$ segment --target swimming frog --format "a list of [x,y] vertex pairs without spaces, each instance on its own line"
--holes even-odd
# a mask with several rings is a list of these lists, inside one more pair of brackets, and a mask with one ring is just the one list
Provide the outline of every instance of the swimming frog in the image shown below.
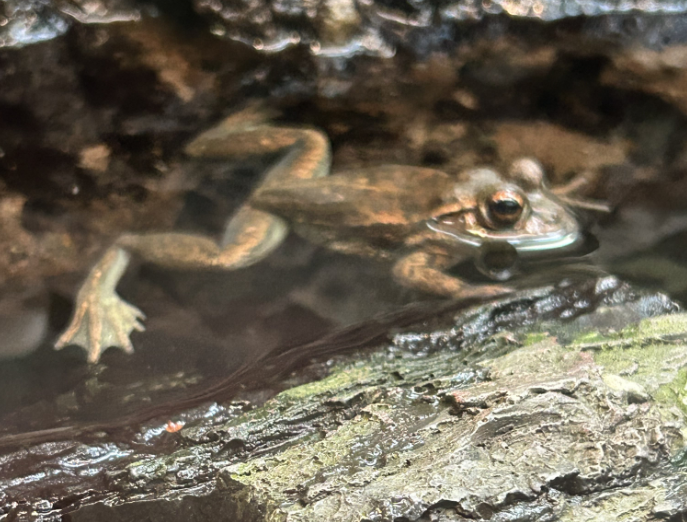
[[515,161],[504,174],[487,167],[474,168],[454,175],[438,170],[413,166],[389,165],[332,174],[330,144],[326,134],[314,128],[278,126],[271,123],[261,110],[248,109],[234,115],[190,142],[185,153],[195,158],[234,159],[254,155],[271,154],[276,158],[256,190],[227,222],[223,237],[219,243],[207,237],[176,233],[124,234],[114,243],[92,269],[78,292],[72,321],[56,343],[56,349],[73,343],[87,349],[89,362],[97,362],[104,348],[115,346],[132,353],[131,331],[143,331],[143,312],[120,298],[115,289],[133,253],[149,262],[172,268],[236,270],[256,263],[268,256],[285,238],[290,229],[319,244],[342,252],[390,259],[394,278],[404,286],[439,295],[458,297],[501,294],[510,291],[502,282],[472,287],[447,270],[489,245],[506,245],[519,255],[529,252],[550,253],[576,243],[581,237],[580,224],[564,199],[547,188],[542,168],[536,160],[525,158]]

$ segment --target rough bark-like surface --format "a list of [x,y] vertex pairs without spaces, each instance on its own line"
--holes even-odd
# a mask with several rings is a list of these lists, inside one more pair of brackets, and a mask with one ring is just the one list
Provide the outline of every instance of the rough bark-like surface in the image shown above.
[[15,521],[43,515],[45,521],[69,512],[72,520],[313,520],[445,521],[482,520],[620,520],[631,511],[631,520],[679,520],[687,514],[687,476],[683,469],[687,348],[687,316],[681,313],[658,315],[676,309],[664,296],[638,294],[611,277],[592,282],[533,292],[505,301],[463,311],[441,330],[437,324],[406,330],[372,352],[347,359],[340,357],[324,379],[288,389],[256,408],[245,402],[197,408],[169,419],[187,423],[180,431],[166,432],[161,421],[150,421],[126,441],[110,427],[109,434],[76,435],[77,440],[36,444],[17,451],[6,447],[0,466],[2,512]]

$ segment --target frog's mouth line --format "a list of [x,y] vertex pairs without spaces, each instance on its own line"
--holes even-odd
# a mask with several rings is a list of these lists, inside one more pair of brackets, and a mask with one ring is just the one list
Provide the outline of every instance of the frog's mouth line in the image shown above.
[[565,230],[555,233],[542,234],[535,237],[516,237],[508,238],[483,232],[476,232],[471,234],[449,231],[440,227],[436,221],[430,220],[426,224],[432,231],[449,236],[459,242],[465,244],[478,248],[489,242],[497,243],[502,242],[508,243],[512,246],[519,252],[533,252],[550,250],[563,248],[572,245],[579,239],[580,235],[578,230]]

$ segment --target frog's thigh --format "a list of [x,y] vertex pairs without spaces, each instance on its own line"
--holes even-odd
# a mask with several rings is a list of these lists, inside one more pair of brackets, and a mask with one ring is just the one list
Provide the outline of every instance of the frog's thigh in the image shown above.
[[413,252],[397,261],[393,268],[394,277],[403,285],[425,292],[452,297],[468,297],[478,295],[496,295],[509,292],[509,289],[498,285],[471,286],[459,279],[442,272],[451,266],[454,261],[451,257],[445,255],[422,252]]
[[234,127],[222,124],[200,135],[186,147],[186,153],[194,157],[222,159],[238,159],[282,152],[283,154],[269,170],[263,179],[262,187],[282,180],[297,179],[309,179],[329,175],[331,160],[331,148],[327,136],[317,129],[308,127],[281,127],[264,124],[252,127],[238,126]]
[[147,261],[169,268],[184,269],[220,269],[231,270],[249,266],[263,259],[281,243],[288,232],[288,227],[282,219],[265,212],[254,209],[248,205],[244,205],[232,218],[227,227],[222,243],[218,244],[213,239],[203,236],[176,233],[140,234],[128,234],[121,237],[117,244],[127,250],[135,253]]
[[[329,175],[331,158],[330,145],[327,136],[317,129],[306,127],[284,127],[274,126],[264,121],[262,111],[253,108],[234,114],[215,127],[200,135],[187,146],[186,153],[197,157],[231,159],[257,155],[281,153],[263,177],[253,195],[258,196],[261,190],[277,187],[290,180],[310,179]],[[249,201],[227,221],[224,235],[219,246],[208,239],[191,236],[173,236],[182,246],[170,245],[170,240],[162,236],[147,236],[145,240],[129,239],[127,244],[133,247],[143,257],[168,266],[197,267],[213,267],[232,269],[248,266],[264,258],[282,242],[288,231],[283,219],[254,208]]]

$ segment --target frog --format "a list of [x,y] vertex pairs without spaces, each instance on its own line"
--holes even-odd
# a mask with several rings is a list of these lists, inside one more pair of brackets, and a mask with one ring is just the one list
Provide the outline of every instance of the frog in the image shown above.
[[535,158],[517,158],[503,173],[487,165],[452,173],[429,167],[406,165],[381,165],[332,173],[332,147],[326,133],[315,127],[276,124],[271,112],[252,106],[235,113],[190,141],[184,149],[189,158],[236,161],[256,155],[274,158],[251,195],[227,220],[221,241],[206,236],[172,232],[123,234],[111,245],[91,269],[77,293],[72,319],[55,344],[56,350],[72,344],[86,349],[88,363],[97,363],[106,347],[115,347],[132,354],[131,333],[144,330],[145,313],[116,294],[116,288],[133,255],[151,263],[173,269],[237,270],[257,263],[269,256],[292,231],[328,249],[350,254],[387,260],[394,279],[400,284],[424,293],[453,298],[505,295],[513,290],[505,284],[510,274],[508,270],[495,271],[494,282],[472,285],[450,272],[451,266],[502,246],[518,256],[532,254],[551,255],[580,242],[584,231],[575,209],[586,204],[571,198],[568,189],[549,189],[542,165]]

